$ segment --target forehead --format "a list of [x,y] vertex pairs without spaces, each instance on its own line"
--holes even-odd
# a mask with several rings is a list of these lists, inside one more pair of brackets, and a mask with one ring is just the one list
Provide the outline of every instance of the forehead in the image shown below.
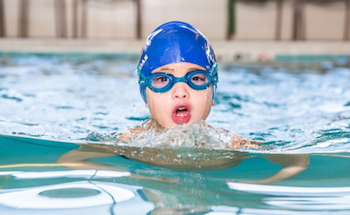
[[196,64],[184,62],[179,62],[181,63],[173,63],[162,66],[159,67],[152,71],[152,73],[160,72],[164,72],[165,71],[169,73],[186,72],[186,73],[190,71],[197,70],[201,70],[206,71],[203,67]]

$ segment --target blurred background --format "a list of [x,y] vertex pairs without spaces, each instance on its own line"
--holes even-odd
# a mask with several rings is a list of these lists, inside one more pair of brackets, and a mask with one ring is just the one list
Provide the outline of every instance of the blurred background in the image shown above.
[[350,0],[190,0],[85,0],[0,0],[0,51],[60,51],[124,53],[138,53],[145,39],[151,31],[164,22],[174,20],[186,21],[194,25],[206,35],[212,43],[220,59],[228,61],[239,58],[248,60],[264,58],[264,60],[276,59],[276,55],[291,54],[350,55]]
[[[144,45],[146,37],[157,27],[165,22],[173,20],[185,21],[195,26],[209,38],[218,59],[220,68],[220,87],[215,101],[216,107],[209,122],[215,127],[222,127],[231,131],[238,131],[240,135],[267,141],[284,140],[288,143],[312,145],[320,138],[348,138],[350,97],[350,0],[0,0],[0,133],[33,135],[56,139],[79,139],[91,132],[108,133],[138,125],[149,117],[149,113],[139,95],[135,70],[141,49]],[[339,136],[328,134],[339,131]]]

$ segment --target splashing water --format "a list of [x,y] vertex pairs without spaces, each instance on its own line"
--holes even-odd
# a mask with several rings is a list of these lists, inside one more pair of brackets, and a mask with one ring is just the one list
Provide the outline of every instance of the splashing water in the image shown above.
[[149,129],[132,136],[129,140],[124,140],[117,137],[120,134],[113,134],[109,135],[94,133],[89,134],[87,141],[87,145],[96,148],[104,149],[108,152],[112,151],[119,155],[138,161],[156,166],[165,167],[175,169],[201,170],[206,169],[219,169],[231,167],[238,165],[246,156],[243,152],[245,148],[238,150],[229,150],[232,140],[237,135],[224,129],[217,129],[207,125],[202,119],[187,126],[183,126],[179,125],[174,128],[162,128],[159,131],[159,126],[153,124],[148,121],[142,125],[149,128]]
[[[108,135],[93,133],[92,132],[86,140],[93,141],[105,142],[118,143],[126,143],[131,146],[140,147],[178,147],[191,148],[226,149],[231,145],[232,139],[236,135],[229,131],[222,129],[217,129],[207,125],[203,120],[200,120],[195,122],[188,126],[179,125],[174,128],[163,128],[161,132],[157,131],[158,129],[154,126],[149,129],[131,137],[130,141],[125,141],[118,138],[114,135]],[[144,128],[148,125],[143,125]]]

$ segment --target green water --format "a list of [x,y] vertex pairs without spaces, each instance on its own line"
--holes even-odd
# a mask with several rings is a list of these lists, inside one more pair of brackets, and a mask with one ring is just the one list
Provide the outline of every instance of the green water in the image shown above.
[[[328,211],[349,212],[350,207],[345,204],[350,197],[350,153],[316,154],[309,154],[310,165],[298,175],[279,182],[268,185],[246,184],[238,182],[248,181],[252,182],[272,176],[283,167],[266,160],[266,155],[244,153],[240,156],[232,157],[232,163],[236,159],[240,159],[236,167],[219,170],[175,170],[152,166],[120,156],[115,151],[115,156],[90,159],[93,163],[101,164],[108,168],[96,171],[88,165],[84,168],[80,167],[69,168],[61,166],[55,166],[58,159],[68,152],[79,149],[77,144],[66,142],[59,142],[12,136],[0,136],[0,157],[0,210],[8,213],[39,214],[54,214],[59,208],[60,214],[82,213],[115,214],[125,213],[132,214],[163,213],[178,214],[188,214],[230,213],[234,214],[239,213],[269,214],[273,213],[308,212],[322,213]],[[23,205],[23,197],[27,203],[38,201],[42,198],[46,198],[47,204],[31,204],[31,207]],[[118,200],[127,194],[126,190],[134,194],[133,198]],[[86,198],[90,198],[92,206],[84,205]],[[70,207],[64,204],[56,205],[61,201],[70,201]],[[6,200],[9,194],[13,198],[10,205]],[[108,153],[108,149],[98,150],[102,153]],[[117,192],[110,194],[113,190],[118,188]],[[299,188],[306,188],[301,193]],[[17,202],[16,195],[21,196]],[[83,149],[89,153],[89,148]],[[229,181],[234,182],[231,187]]]

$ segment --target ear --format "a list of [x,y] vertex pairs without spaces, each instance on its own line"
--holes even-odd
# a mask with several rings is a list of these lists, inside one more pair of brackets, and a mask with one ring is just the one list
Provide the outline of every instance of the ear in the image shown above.
[[215,106],[215,102],[213,100],[211,105],[214,106]]

